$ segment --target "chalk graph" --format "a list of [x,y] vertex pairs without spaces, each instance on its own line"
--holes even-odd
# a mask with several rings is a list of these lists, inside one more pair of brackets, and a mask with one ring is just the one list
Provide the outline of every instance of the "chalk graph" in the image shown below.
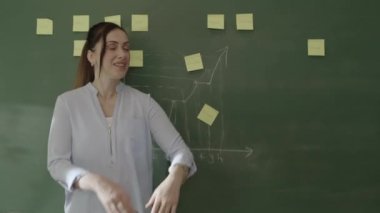
[[[224,149],[225,139],[225,127],[223,111],[223,99],[222,95],[223,89],[223,72],[227,72],[228,62],[228,54],[229,48],[226,46],[212,53],[203,55],[205,70],[195,72],[202,72],[195,79],[191,76],[187,77],[179,77],[163,75],[150,75],[139,73],[130,73],[135,78],[142,78],[144,83],[139,84],[138,81],[130,85],[134,87],[151,94],[157,100],[167,113],[170,119],[180,132],[186,142],[199,159],[208,161],[210,163],[219,162],[223,162],[223,153],[236,153],[242,155],[247,158],[253,153],[252,148],[248,147],[233,149]],[[212,126],[207,125],[196,118],[200,110],[205,102],[218,110],[219,114]],[[147,86],[147,82],[153,82]]]

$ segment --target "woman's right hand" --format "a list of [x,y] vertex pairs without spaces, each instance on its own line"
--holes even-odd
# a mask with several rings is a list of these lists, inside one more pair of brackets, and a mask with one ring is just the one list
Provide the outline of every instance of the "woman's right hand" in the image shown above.
[[133,213],[137,212],[133,209],[129,195],[124,191],[120,185],[102,176],[97,175],[93,174],[87,174],[78,180],[77,187],[84,189],[88,189],[94,191],[107,213]]

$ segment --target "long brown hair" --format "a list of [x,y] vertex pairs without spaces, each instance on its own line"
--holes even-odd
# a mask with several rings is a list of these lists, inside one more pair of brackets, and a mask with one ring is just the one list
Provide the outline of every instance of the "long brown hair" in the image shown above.
[[127,34],[123,28],[116,24],[108,22],[101,22],[94,25],[90,28],[83,48],[78,66],[76,79],[75,82],[75,89],[85,85],[89,82],[94,82],[94,70],[87,58],[88,51],[93,51],[96,44],[102,39],[103,45],[101,51],[99,66],[101,69],[106,47],[105,49],[106,43],[106,38],[109,32],[115,29],[119,29],[123,31]]

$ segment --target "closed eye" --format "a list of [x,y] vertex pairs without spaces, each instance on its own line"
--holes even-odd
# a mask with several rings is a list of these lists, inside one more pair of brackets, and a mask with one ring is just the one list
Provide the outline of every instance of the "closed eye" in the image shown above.
[[117,46],[115,45],[108,45],[105,47],[109,50],[116,50]]

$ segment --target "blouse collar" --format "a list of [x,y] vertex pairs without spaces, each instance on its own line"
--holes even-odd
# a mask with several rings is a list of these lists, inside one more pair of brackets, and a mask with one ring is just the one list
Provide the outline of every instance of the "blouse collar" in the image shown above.
[[[94,86],[92,82],[88,82],[86,86],[90,91],[92,94],[97,95],[98,93],[98,89]],[[116,91],[119,95],[121,93],[124,87],[124,83],[120,81],[116,87]]]

